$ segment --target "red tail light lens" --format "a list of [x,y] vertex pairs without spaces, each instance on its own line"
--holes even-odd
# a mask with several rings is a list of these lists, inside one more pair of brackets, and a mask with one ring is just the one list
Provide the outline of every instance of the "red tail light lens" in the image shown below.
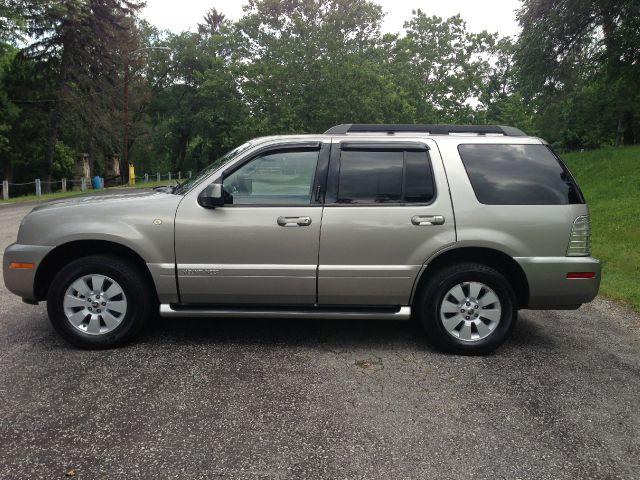
[[595,272],[568,272],[566,276],[567,279],[588,279],[595,278],[596,275]]

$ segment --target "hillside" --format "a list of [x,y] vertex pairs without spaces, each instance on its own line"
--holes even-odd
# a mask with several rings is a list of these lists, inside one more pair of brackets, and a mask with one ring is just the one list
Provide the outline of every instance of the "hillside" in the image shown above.
[[562,155],[563,159],[576,178],[590,206],[592,230],[592,254],[602,260],[604,268],[601,293],[611,298],[624,301],[640,311],[640,146],[613,148],[582,152],[575,152]]

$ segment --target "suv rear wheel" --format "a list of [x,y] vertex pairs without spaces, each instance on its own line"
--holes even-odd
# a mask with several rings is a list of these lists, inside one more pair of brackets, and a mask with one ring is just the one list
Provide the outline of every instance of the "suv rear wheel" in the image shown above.
[[58,333],[69,342],[81,348],[92,349],[101,349],[119,346],[133,339],[142,329],[151,311],[152,303],[148,286],[142,273],[133,265],[117,257],[106,255],[96,255],[81,258],[70,263],[62,269],[54,278],[48,292],[47,307],[50,320]]
[[515,294],[506,278],[498,271],[485,265],[473,263],[461,263],[450,266],[438,271],[427,281],[417,301],[418,318],[429,339],[440,349],[451,352],[465,354],[487,354],[503,343],[514,324],[517,317]]

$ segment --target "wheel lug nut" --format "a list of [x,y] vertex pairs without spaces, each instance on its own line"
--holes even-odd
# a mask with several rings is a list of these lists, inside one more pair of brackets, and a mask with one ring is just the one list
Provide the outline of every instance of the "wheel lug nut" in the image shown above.
[[470,302],[466,302],[466,305],[469,306],[470,306]]
[[474,308],[477,309],[480,307],[477,305],[475,305]]
[[102,306],[106,306],[106,302],[102,302]]
[[468,320],[471,318],[469,316],[465,316],[465,319]]
[[462,314],[463,313],[465,312],[465,309],[462,309],[460,310]]

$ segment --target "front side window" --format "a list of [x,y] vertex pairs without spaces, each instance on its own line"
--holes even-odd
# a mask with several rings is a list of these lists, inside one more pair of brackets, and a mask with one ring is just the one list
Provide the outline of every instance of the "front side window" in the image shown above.
[[336,202],[342,204],[416,203],[430,203],[434,196],[434,186],[432,172],[426,151],[354,150],[342,150],[341,154],[337,198]]
[[183,194],[187,192],[195,186],[201,183],[213,172],[233,160],[239,155],[253,146],[252,142],[248,142],[238,147],[237,147],[216,160],[202,170],[192,178],[178,185],[174,192],[178,194]]
[[507,144],[464,144],[457,147],[477,198],[482,204],[497,205],[560,205],[585,203],[577,185],[569,172],[559,159],[547,146],[539,144],[515,145]]
[[236,170],[223,180],[223,188],[229,203],[236,205],[310,205],[312,188],[318,159],[319,151],[315,150],[289,150],[273,152],[268,152],[253,159]]

